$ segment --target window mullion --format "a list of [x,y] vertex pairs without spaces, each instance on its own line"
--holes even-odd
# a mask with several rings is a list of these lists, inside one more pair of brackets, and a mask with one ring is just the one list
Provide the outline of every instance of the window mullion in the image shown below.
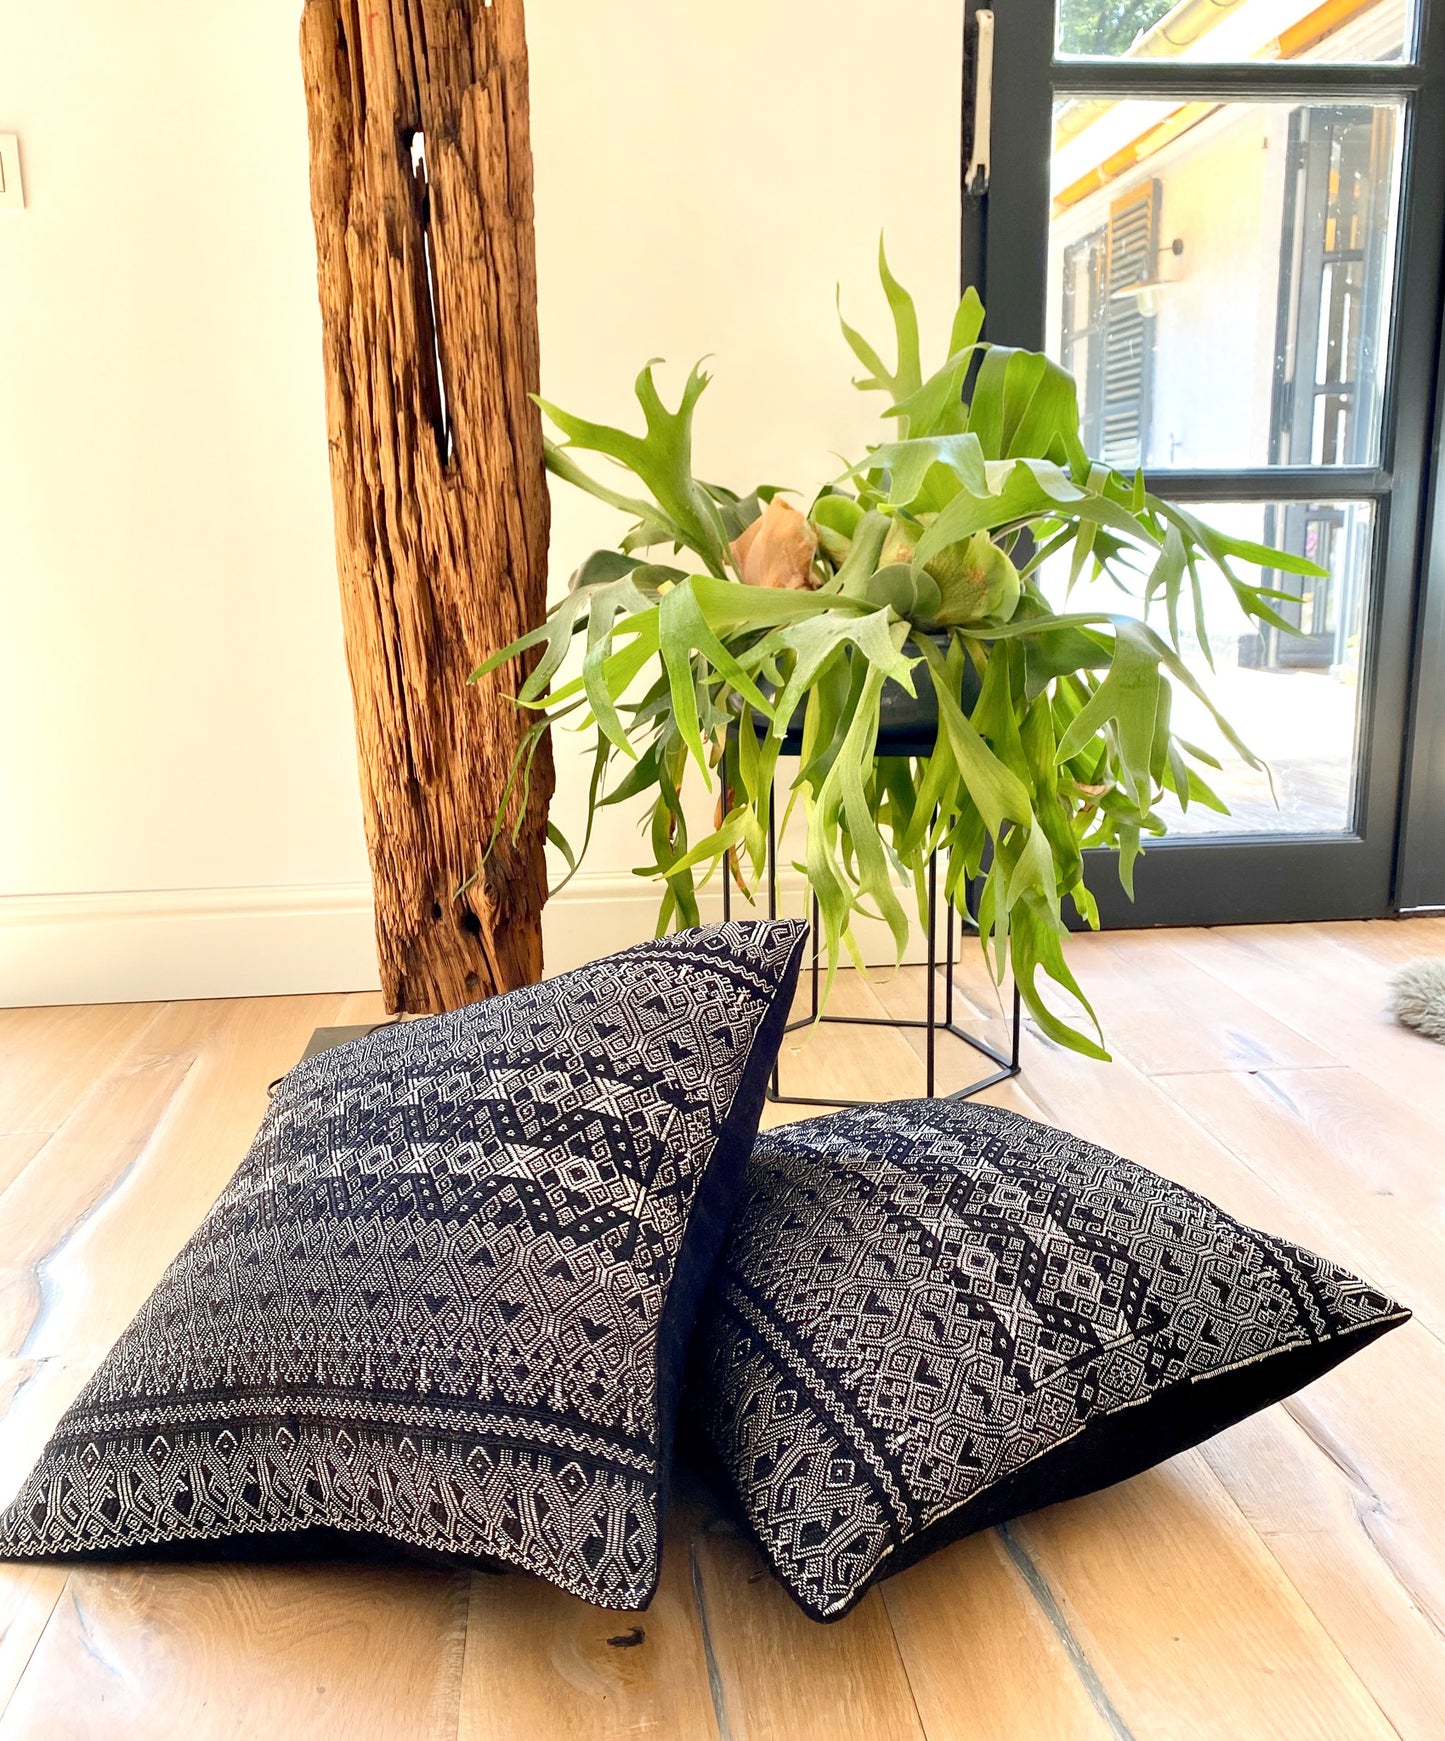
[[1243,63],[1231,65],[1173,61],[1056,61],[1050,69],[1049,82],[1056,97],[1140,98],[1206,100],[1335,99],[1407,97],[1418,93],[1424,81],[1420,68],[1407,64]]
[[1146,470],[1145,482],[1151,493],[1192,501],[1304,501],[1320,499],[1381,502],[1389,497],[1394,482],[1389,472],[1376,468],[1312,466],[1308,467],[1255,467],[1232,470],[1171,470],[1164,468]]

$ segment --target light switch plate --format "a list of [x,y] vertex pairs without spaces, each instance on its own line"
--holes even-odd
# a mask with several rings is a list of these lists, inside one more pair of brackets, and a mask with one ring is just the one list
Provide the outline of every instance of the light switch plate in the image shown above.
[[19,149],[19,137],[14,134],[0,134],[0,211],[14,211],[23,210],[25,206]]

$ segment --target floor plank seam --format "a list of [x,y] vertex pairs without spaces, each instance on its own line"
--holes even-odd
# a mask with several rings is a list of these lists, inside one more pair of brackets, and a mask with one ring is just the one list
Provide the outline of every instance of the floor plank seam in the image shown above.
[[168,1005],[158,1005],[157,1011],[116,1055],[106,1063],[46,1131],[46,1140],[26,1162],[0,1193],[0,1209],[4,1208],[5,1200],[23,1184],[33,1170],[38,1178],[52,1144],[65,1133],[71,1124],[85,1108],[101,1085],[123,1073]]
[[893,1622],[893,1616],[887,1600],[886,1584],[885,1580],[874,1593],[884,1621],[903,1683],[907,1689],[911,1706],[916,1722],[918,1735],[925,1741],[934,1741],[924,1721],[916,1690],[909,1671],[907,1658]]
[[121,1193],[149,1156],[161,1132],[194,1075],[200,1059],[192,1057],[178,1083],[139,1142],[129,1162],[112,1178],[68,1225],[52,1246],[26,1267],[38,1287],[40,1304],[17,1353],[20,1358],[44,1358],[43,1353],[31,1354],[33,1343],[44,1327],[52,1305],[48,1273],[66,1250]]
[[[1291,1033],[1302,1043],[1329,1054],[1330,1049],[1312,1038],[1286,1017],[1269,1010],[1256,999],[1203,960],[1191,955],[1171,941],[1165,946],[1183,961],[1204,972],[1233,996],[1252,1007],[1265,1019],[1273,1022]],[[1238,946],[1235,940],[1217,928],[1203,927],[1204,935],[1215,937],[1227,946],[1232,945]],[[1337,1061],[1343,1066],[1349,1066],[1349,1059],[1341,1058]]]
[[1128,1063],[1148,1080],[1178,1077],[1224,1074],[1238,1076],[1260,1077],[1281,1072],[1331,1072],[1346,1071],[1353,1075],[1359,1076],[1352,1066],[1338,1062],[1318,1064],[1284,1063],[1273,1061],[1257,1064],[1244,1064],[1234,1065],[1215,1063],[1195,1068],[1149,1068],[1129,1058]]
[[1065,1617],[1052,1590],[1030,1555],[1014,1534],[1011,1525],[997,1525],[996,1533],[1009,1557],[1063,1648],[1093,1707],[1118,1741],[1136,1741],[1134,1734],[1119,1711]]
[[[1205,1458],[1204,1466],[1241,1521],[1243,1528],[1258,1542],[1287,1588],[1292,1591],[1304,1610],[1311,1618],[1366,1702],[1378,1715],[1383,1724],[1398,1741],[1405,1741],[1400,1731],[1383,1707],[1340,1641],[1275,1551],[1267,1536],[1257,1528],[1228,1484]],[[1362,1524],[1362,1530],[1371,1548],[1381,1559],[1389,1573],[1415,1607],[1409,1591]],[[1349,1469],[1312,1438],[1317,1448],[1349,1479]],[[1364,1490],[1372,1492],[1367,1483]]]
[[1334,1466],[1366,1504],[1364,1511],[1356,1508],[1356,1520],[1373,1554],[1381,1563],[1392,1581],[1436,1637],[1445,1645],[1445,1621],[1417,1591],[1369,1526],[1367,1519],[1371,1515],[1387,1518],[1391,1516],[1389,1506],[1367,1478],[1349,1459],[1299,1397],[1285,1399],[1280,1406],[1318,1453]]
[[728,1719],[722,1678],[716,1657],[696,1543],[696,1526],[689,1530],[688,1551],[692,1587],[710,1694],[719,1741],[733,1741]]
[[10,1693],[0,1704],[0,1729],[5,1727],[5,1716],[29,1673],[42,1644],[54,1623],[63,1598],[70,1592],[72,1579],[70,1575],[66,1575],[56,1592],[43,1624],[38,1630],[24,1665],[16,1677]]
[[462,1725],[465,1713],[467,1664],[471,1638],[471,1615],[476,1573],[470,1573],[460,1577],[460,1587],[464,1593],[459,1600],[459,1646],[455,1651],[456,1664],[454,1721],[451,1727],[452,1741],[462,1741]]

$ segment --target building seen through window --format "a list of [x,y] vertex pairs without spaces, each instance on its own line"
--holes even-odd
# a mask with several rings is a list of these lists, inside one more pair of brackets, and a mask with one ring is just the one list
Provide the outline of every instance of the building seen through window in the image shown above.
[[[1396,99],[1363,102],[1069,97],[1053,112],[1048,347],[1078,381],[1083,439],[1090,453],[1122,469],[1189,470],[1380,464],[1386,351],[1394,283],[1403,111]],[[1361,670],[1375,523],[1368,506],[1345,501],[1210,503],[1210,516],[1242,534],[1310,556],[1330,571],[1327,580],[1269,580],[1300,597],[1279,607],[1298,634],[1234,632],[1207,649],[1227,694],[1225,712],[1244,718],[1246,738],[1274,764],[1280,808],[1259,776],[1222,753],[1221,791],[1236,814],[1170,820],[1210,831],[1333,831],[1350,826],[1357,676]],[[1407,51],[1405,0],[1178,0],[1065,0],[1058,11],[1061,55],[1238,61],[1285,60],[1364,63],[1397,60]]]

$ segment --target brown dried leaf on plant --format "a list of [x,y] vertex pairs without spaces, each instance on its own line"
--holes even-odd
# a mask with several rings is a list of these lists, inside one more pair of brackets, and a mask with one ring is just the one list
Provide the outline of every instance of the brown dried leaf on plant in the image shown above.
[[780,497],[774,496],[758,519],[749,524],[730,546],[738,574],[745,584],[791,590],[815,590],[819,583],[813,567],[818,547],[818,535],[808,518]]

